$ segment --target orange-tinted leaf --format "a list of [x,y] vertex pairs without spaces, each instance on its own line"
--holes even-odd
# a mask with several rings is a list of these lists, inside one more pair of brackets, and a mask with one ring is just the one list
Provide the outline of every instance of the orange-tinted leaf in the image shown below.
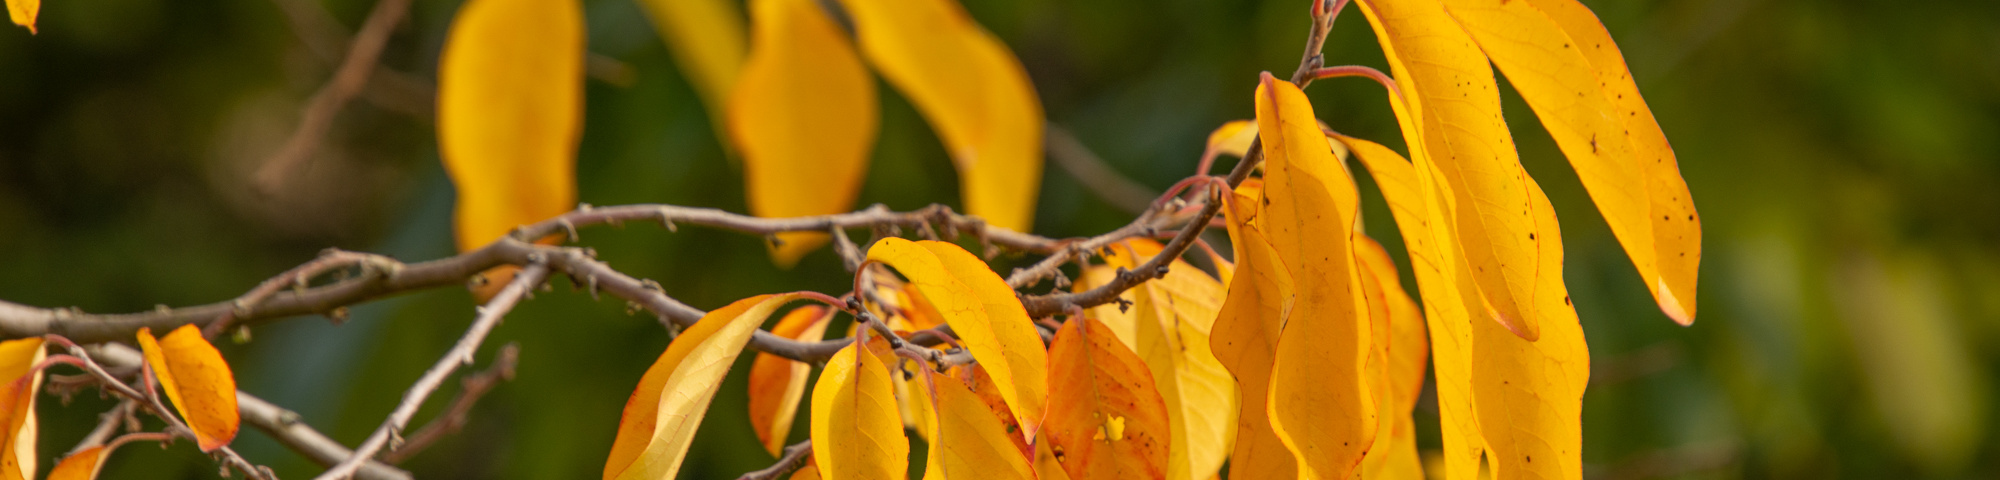
[[1000,40],[978,25],[955,0],[919,0],[892,2],[866,0],[842,1],[853,20],[863,53],[884,79],[910,100],[938,134],[957,166],[966,210],[997,226],[1018,231],[1030,230],[1041,177],[1044,118],[1040,102],[1023,66]]
[[6,0],[7,7],[10,18],[14,24],[27,28],[33,34],[37,33],[35,25],[40,6],[40,0]]
[[[1131,336],[1119,336],[1146,364],[1169,413],[1171,437],[1167,479],[1206,479],[1218,471],[1231,451],[1236,434],[1238,398],[1233,378],[1211,353],[1208,334],[1226,293],[1221,283],[1183,261],[1174,260],[1165,276],[1141,284],[1129,291],[1132,302],[1129,315],[1109,318],[1102,322],[1119,330],[1115,323],[1125,322]],[[1113,246],[1106,258],[1109,266],[1131,269],[1161,253],[1161,245],[1149,239],[1135,239]]]
[[[847,212],[859,193],[877,131],[878,116],[875,85],[841,27],[829,18],[816,0],[755,0],[751,4],[754,21],[750,55],[730,96],[727,130],[743,156],[750,212],[762,217],[793,217]],[[787,232],[776,235],[780,243],[771,249],[775,260],[786,268],[827,241],[829,235],[819,232]],[[707,4],[714,0],[650,0],[654,3]]]
[[4,437],[0,437],[0,480],[32,479],[36,472],[39,458],[36,453],[38,434],[35,405],[44,373],[38,372],[28,373],[46,357],[42,338],[25,338],[0,342],[0,383],[0,403],[0,425],[5,425]]
[[912,390],[933,413],[925,426],[931,446],[924,478],[928,480],[969,479],[1034,479],[1035,475],[1027,458],[1015,442],[1021,436],[1013,434],[980,397],[958,380],[943,376],[923,368],[918,376],[922,378]]
[[848,345],[829,360],[812,392],[811,433],[815,462],[824,477],[832,479],[901,479],[906,477],[908,468],[908,441],[904,434],[889,370],[874,353],[857,354],[856,345]]
[[794,473],[789,478],[792,480],[821,480],[817,466],[809,460],[807,464]]
[[736,6],[738,2],[726,0],[640,0],[654,26],[658,30],[684,76],[713,112],[721,109],[737,80],[740,70],[744,69],[746,40],[743,16]]
[[[770,454],[775,456],[781,453],[801,402],[811,369],[810,365],[767,353],[760,353],[755,360],[749,375],[748,408],[753,429]],[[771,330],[773,334],[786,338],[816,342],[823,337],[832,311],[821,305],[807,305],[795,309],[783,316]]]
[[604,472],[604,479],[645,479],[672,478],[684,459],[692,439],[725,375],[759,326],[780,306],[799,297],[795,294],[751,296],[710,312],[674,339],[659,358],[642,377],[626,406]]
[[1271,376],[1269,412],[1274,431],[1299,461],[1299,477],[1341,479],[1348,478],[1372,442],[1378,409],[1368,387],[1366,365],[1371,343],[1370,326],[1364,314],[1351,245],[1359,201],[1358,192],[1318,125],[1308,100],[1296,86],[1265,74],[1255,98],[1265,161],[1265,194],[1268,204],[1261,219],[1281,262],[1292,268],[1298,297],[1277,344]]
[[1447,261],[1448,249],[1439,247],[1450,241],[1445,232],[1436,231],[1432,225],[1448,225],[1429,207],[1444,201],[1433,196],[1428,203],[1413,165],[1391,150],[1376,143],[1349,137],[1338,137],[1370,172],[1380,189],[1404,240],[1423,299],[1436,381],[1444,452],[1443,479],[1472,479],[1477,475],[1484,444],[1473,403],[1472,380],[1472,333],[1467,305],[1476,303],[1476,299],[1461,291]]
[[1291,274],[1279,260],[1277,253],[1253,220],[1263,200],[1262,193],[1247,182],[1235,191],[1226,211],[1227,226],[1237,260],[1237,272],[1230,283],[1226,298],[1214,324],[1209,343],[1216,358],[1237,379],[1240,407],[1235,444],[1230,457],[1231,477],[1241,479],[1283,478],[1296,475],[1296,462],[1271,427],[1267,408],[1271,371],[1282,324],[1293,303],[1294,287]]
[[1416,449],[1412,411],[1422,388],[1427,350],[1421,311],[1403,289],[1394,264],[1383,247],[1369,237],[1357,235],[1355,246],[1356,263],[1362,270],[1361,283],[1367,302],[1367,309],[1374,337],[1370,363],[1380,415],[1374,441],[1362,463],[1363,478],[1396,479],[1423,479],[1421,463]]
[[1087,317],[1071,319],[1058,331],[1050,347],[1050,360],[1055,369],[1051,374],[1046,435],[1056,459],[1070,478],[1107,479],[1165,479],[1171,437],[1168,413],[1144,361],[1131,352],[1101,322]]
[[217,349],[204,338],[198,328],[189,323],[156,340],[148,328],[141,328],[136,338],[160,385],[190,428],[194,431],[200,449],[206,453],[231,442],[238,432],[240,421],[237,405],[236,385],[230,368]]
[[108,455],[110,449],[101,445],[88,448],[64,458],[57,465],[50,473],[48,480],[88,480],[95,479],[102,467],[103,461]]
[[952,244],[932,241],[915,242],[892,237],[880,240],[870,248],[867,259],[896,268],[954,330],[974,357],[991,375],[1022,426],[1024,438],[1032,441],[1040,423],[1048,389],[1048,359],[1040,338],[1013,290],[978,257]]
[[1546,197],[1535,187],[1535,200],[1544,213],[1537,221],[1537,235],[1546,238],[1539,266],[1541,282],[1536,290],[1544,337],[1529,343],[1487,322],[1472,322],[1474,354],[1472,387],[1488,449],[1487,461],[1497,479],[1582,479],[1581,448],[1581,418],[1582,398],[1589,374],[1589,359],[1582,331],[1562,279],[1563,252],[1560,246],[1560,231]]
[[1423,140],[1419,161],[1434,164],[1440,175],[1436,188],[1424,183],[1426,189],[1450,194],[1445,217],[1465,240],[1453,249],[1465,257],[1482,303],[1478,310],[1527,340],[1538,338],[1532,299],[1538,239],[1531,237],[1536,219],[1526,174],[1519,163],[1511,136],[1501,115],[1497,84],[1485,56],[1438,2],[1362,0],[1355,2],[1373,25],[1408,108],[1403,115],[1416,117],[1405,124],[1406,136]]

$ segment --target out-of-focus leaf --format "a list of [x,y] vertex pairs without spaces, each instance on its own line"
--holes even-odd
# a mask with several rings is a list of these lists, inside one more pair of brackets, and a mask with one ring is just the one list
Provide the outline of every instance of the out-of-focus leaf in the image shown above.
[[204,338],[198,328],[191,324],[177,328],[163,337],[155,338],[148,328],[140,328],[137,338],[146,359],[160,385],[194,434],[201,451],[209,452],[230,443],[238,432],[240,421],[237,405],[237,390],[231,369],[217,349]]
[[[533,223],[564,213],[576,204],[575,152],[581,129],[584,63],[584,18],[577,0],[470,0],[461,6],[440,55],[438,75],[438,140],[441,156],[457,192],[455,219],[457,245],[461,251],[470,251],[502,237],[518,226]],[[485,273],[484,287],[474,292],[483,302],[511,280],[514,269],[503,267]]]
[[683,74],[713,112],[721,110],[745,64],[746,39],[743,15],[736,7],[738,2],[726,0],[638,0],[661,35]]
[[908,98],[938,133],[958,169],[965,209],[996,226],[1024,232],[1031,228],[1043,163],[1044,118],[1041,104],[1022,64],[1003,43],[976,23],[955,0],[920,0],[893,2],[869,0],[847,0],[842,2],[852,17],[864,55],[888,83]]
[[[860,191],[877,131],[878,117],[875,85],[842,28],[829,18],[816,0],[756,0],[751,3],[753,20],[751,52],[729,97],[727,131],[743,156],[750,212],[762,217],[793,217],[847,212]],[[779,243],[771,247],[775,262],[789,268],[802,256],[826,243],[829,235],[818,232],[784,232],[776,236]],[[652,3],[708,4],[714,0],[647,0]]]
[[889,370],[874,353],[857,352],[858,342],[841,350],[828,362],[812,392],[811,433],[815,462],[823,476],[830,479],[900,479],[907,477],[909,443],[904,434]]
[[46,355],[41,338],[25,338],[0,342],[0,380],[6,383],[0,383],[0,424],[5,426],[4,437],[0,437],[0,479],[32,479],[36,472],[39,458],[36,452],[38,433],[35,406],[43,375],[41,371],[29,375],[34,366],[42,362]]
[[672,478],[682,463],[697,429],[730,366],[744,349],[754,332],[778,307],[799,297],[794,294],[760,295],[740,300],[710,312],[674,339],[659,358],[642,377],[626,406],[604,472],[604,479],[649,479]]
[[40,6],[40,0],[6,0],[7,7],[10,18],[14,24],[27,28],[33,34],[38,33],[35,25]]
[[890,237],[878,241],[869,250],[867,259],[894,267],[915,286],[925,299],[954,330],[974,357],[990,374],[1022,426],[1023,437],[1032,443],[1042,418],[1048,389],[1048,359],[1040,337],[1013,290],[978,257],[953,244],[930,241],[916,242]]
[[1482,303],[1476,311],[1488,315],[1524,339],[1534,340],[1540,335],[1532,312],[1538,239],[1532,236],[1536,220],[1528,180],[1501,114],[1497,83],[1485,56],[1439,2],[1362,0],[1356,2],[1375,30],[1407,106],[1406,138],[1419,138],[1424,145],[1419,160],[1433,164],[1442,176],[1434,190],[1452,195],[1446,217],[1464,241],[1451,248],[1465,257]]
[[1412,412],[1422,388],[1428,354],[1421,310],[1402,288],[1395,266],[1382,246],[1366,235],[1357,235],[1354,247],[1356,262],[1362,273],[1359,277],[1374,338],[1370,361],[1380,418],[1373,443],[1362,462],[1362,477],[1374,479],[1424,479],[1415,441],[1415,429]]
[[1695,285],[1700,253],[1700,225],[1672,151],[1631,77],[1618,48],[1592,12],[1575,0],[1538,0],[1496,3],[1476,0],[1447,0],[1447,8],[1539,116],[1564,153],[1661,306],[1670,317],[1684,325],[1693,322]]
[[1227,206],[1225,218],[1237,262],[1237,272],[1230,283],[1226,298],[1215,322],[1209,342],[1216,359],[1237,379],[1240,404],[1235,445],[1230,456],[1231,478],[1282,478],[1296,475],[1298,465],[1271,428],[1267,407],[1272,364],[1282,324],[1292,307],[1294,288],[1291,275],[1254,221],[1263,199],[1262,192],[1247,183],[1237,188]]
[[1841,259],[1831,276],[1836,308],[1859,370],[1859,381],[1883,423],[1891,446],[1926,473],[1958,472],[1981,457],[1981,439],[1988,437],[1992,407],[1990,377],[1982,374],[1979,334],[1969,334],[1950,296],[1957,280],[1948,266],[1937,264],[1934,251],[1863,252]]
[[1015,443],[1020,437],[1009,430],[981,398],[961,382],[926,369],[920,369],[920,381],[910,390],[933,412],[924,428],[931,443],[924,478],[928,480],[969,479],[1034,479],[1035,475],[1027,457]]
[[[770,454],[775,456],[781,454],[801,401],[811,369],[810,365],[767,353],[760,353],[755,360],[749,375],[748,408],[753,429]],[[808,305],[787,312],[771,330],[773,334],[786,338],[816,342],[823,337],[832,312],[824,306]]]
[[1057,369],[1051,372],[1047,434],[1055,459],[1070,478],[1105,479],[1165,479],[1171,439],[1169,415],[1144,361],[1126,348],[1106,326],[1091,317],[1071,318],[1056,334],[1050,348],[1050,362]]
[[88,448],[64,458],[57,465],[50,473],[48,480],[88,480],[95,479],[102,468],[104,459],[109,455],[110,449],[106,446],[101,445]]
[[1210,156],[1219,154],[1232,156],[1240,158],[1246,155],[1249,145],[1258,137],[1258,126],[1254,120],[1235,120],[1226,123],[1211,132],[1207,140],[1205,156]]
[[1266,74],[1257,90],[1255,102],[1265,160],[1265,208],[1261,218],[1280,261],[1292,269],[1297,299],[1283,326],[1272,366],[1269,407],[1273,429],[1299,462],[1299,477],[1345,479],[1351,475],[1373,440],[1378,415],[1365,367],[1371,346],[1370,326],[1364,314],[1351,245],[1359,201],[1356,188],[1319,127],[1310,104],[1299,87]]
[[[1168,411],[1171,435],[1168,479],[1205,479],[1216,473],[1227,459],[1236,437],[1237,393],[1233,379],[1210,351],[1209,331],[1226,294],[1223,284],[1183,261],[1175,260],[1164,277],[1149,281],[1129,291],[1133,302],[1128,314],[1106,318],[1103,323],[1119,329],[1114,323],[1125,322],[1132,335],[1119,337],[1145,362]],[[1107,267],[1132,269],[1160,253],[1161,245],[1149,239],[1134,239],[1111,247],[1111,254],[1106,256]],[[1102,315],[1118,308],[1113,304],[1092,311]]]
[[[1544,334],[1538,341],[1528,342],[1489,322],[1473,322],[1473,398],[1488,450],[1487,461],[1497,479],[1582,479],[1581,401],[1589,377],[1589,357],[1582,332],[1562,278],[1563,251],[1553,208],[1531,179],[1529,183],[1540,218],[1536,218],[1536,235],[1543,238],[1534,299]],[[1461,276],[1461,289],[1467,285]]]

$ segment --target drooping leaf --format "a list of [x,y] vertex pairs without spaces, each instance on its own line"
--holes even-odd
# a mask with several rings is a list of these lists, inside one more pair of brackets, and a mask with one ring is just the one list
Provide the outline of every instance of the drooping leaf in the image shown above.
[[1022,426],[1023,437],[1032,443],[1042,418],[1048,389],[1048,357],[1038,334],[1013,290],[978,257],[952,244],[932,241],[917,242],[891,237],[876,242],[868,251],[867,260],[888,265],[901,272],[960,337],[967,349],[992,377]]
[[6,0],[7,7],[10,18],[14,24],[27,28],[33,34],[38,33],[35,25],[40,6],[40,0]]
[[43,372],[30,373],[34,366],[42,362],[46,355],[41,337],[0,341],[0,383],[0,404],[0,425],[6,428],[0,440],[0,480],[33,479],[37,469],[39,458],[37,454],[38,420],[35,410],[36,398],[39,393]]
[[913,396],[921,399],[932,412],[924,429],[929,432],[930,446],[924,478],[928,480],[970,479],[1034,479],[1035,475],[1028,459],[1015,442],[1020,437],[1009,430],[981,398],[959,381],[922,368]]
[[1002,42],[976,23],[955,0],[920,0],[893,2],[867,0],[847,0],[842,2],[851,16],[864,55],[884,79],[909,99],[939,135],[958,170],[966,211],[984,218],[989,224],[1018,231],[1030,230],[1041,177],[1044,119],[1041,104],[1022,64]]
[[1269,406],[1273,429],[1299,462],[1300,478],[1347,479],[1373,441],[1378,409],[1368,387],[1366,365],[1372,339],[1356,277],[1351,244],[1359,201],[1357,189],[1328,143],[1303,92],[1293,84],[1273,79],[1267,72],[1255,95],[1265,162],[1265,210],[1261,219],[1281,262],[1291,267],[1298,296],[1277,344],[1271,378]]
[[[1119,336],[1146,364],[1169,413],[1171,435],[1167,479],[1205,479],[1215,474],[1227,459],[1236,435],[1237,393],[1233,379],[1209,349],[1209,333],[1226,293],[1222,284],[1182,260],[1174,260],[1165,276],[1141,284],[1129,291],[1133,302],[1127,315],[1106,316],[1103,322],[1116,332],[1122,328],[1131,331],[1130,336]],[[1135,239],[1111,247],[1106,266],[1131,269],[1159,254],[1162,246],[1149,239]],[[1097,314],[1106,314],[1118,308],[1113,304],[1092,311]]]
[[858,343],[842,349],[828,362],[812,392],[811,434],[815,461],[823,477],[836,480],[857,479],[901,479],[906,477],[908,468],[908,441],[904,434],[889,370],[874,353],[857,353]]
[[[781,454],[800,404],[811,369],[810,365],[767,353],[760,353],[755,360],[749,375],[748,408],[753,429],[770,454],[776,456]],[[831,310],[819,305],[807,305],[795,309],[783,316],[771,330],[773,334],[786,338],[816,342],[823,337],[831,316]]]
[[[561,214],[576,205],[575,152],[581,129],[584,63],[584,23],[582,9],[576,0],[469,0],[460,7],[439,58],[437,132],[441,157],[456,189],[455,226],[458,249],[468,252],[502,237],[515,228]],[[512,279],[513,267],[501,267],[485,273],[484,287],[475,292],[483,302]]]
[[[1432,225],[1449,225],[1431,211],[1413,164],[1393,151],[1373,142],[1344,136],[1339,138],[1369,171],[1383,195],[1404,241],[1422,297],[1436,381],[1444,457],[1443,478],[1461,480],[1476,478],[1485,442],[1479,430],[1478,418],[1473,406],[1472,375],[1472,333],[1467,305],[1477,301],[1461,291],[1446,259],[1447,247],[1439,247],[1451,240],[1435,230]],[[1432,202],[1443,202],[1441,198],[1431,198]]]
[[684,460],[692,439],[728,369],[749,342],[754,331],[779,307],[798,298],[796,294],[756,296],[740,300],[710,312],[676,337],[642,377],[626,406],[604,472],[604,479],[649,479],[672,478]]
[[1382,246],[1367,236],[1356,235],[1355,259],[1363,274],[1359,276],[1374,337],[1370,361],[1380,415],[1374,441],[1362,463],[1362,477],[1374,479],[1423,479],[1422,466],[1416,447],[1412,412],[1422,388],[1426,359],[1428,355],[1421,311],[1402,288],[1395,266]]
[[1545,0],[1497,3],[1469,0],[1444,1],[1452,15],[1507,77],[1548,128],[1663,309],[1672,319],[1685,325],[1692,321],[1695,277],[1700,251],[1699,223],[1670,146],[1637,89],[1614,42],[1592,12],[1574,0]]
[[156,340],[148,328],[140,328],[137,338],[146,359],[160,385],[194,434],[201,451],[209,452],[230,443],[237,434],[240,425],[236,384],[230,368],[217,349],[202,336],[200,329],[189,323]]
[[[727,131],[743,156],[750,212],[761,217],[793,217],[847,212],[859,193],[877,131],[878,117],[875,84],[842,28],[824,12],[817,0],[756,0],[751,3],[754,22],[750,55],[729,98]],[[821,232],[787,232],[776,235],[779,243],[771,248],[775,261],[786,268],[796,263],[801,256],[825,244],[829,235]],[[707,4],[713,0],[648,0],[652,3]]]
[[1497,83],[1485,56],[1439,2],[1360,0],[1355,2],[1374,28],[1407,107],[1404,111],[1406,138],[1422,139],[1420,161],[1434,164],[1441,177],[1433,185],[1420,183],[1427,190],[1451,194],[1444,217],[1465,241],[1453,246],[1454,255],[1464,255],[1481,301],[1479,311],[1525,339],[1539,338],[1532,303],[1538,239],[1532,237],[1535,219],[1527,175],[1519,163],[1513,142],[1501,115]]
[[745,63],[746,39],[743,15],[737,8],[738,2],[726,0],[638,0],[666,44],[677,65],[712,113],[720,110],[730,96]]
[[95,479],[102,468],[104,460],[111,451],[107,446],[101,445],[85,449],[62,459],[50,473],[48,480],[88,480]]
[[1101,323],[1087,316],[1070,319],[1057,333],[1050,347],[1051,377],[1046,435],[1055,459],[1071,479],[1162,479],[1166,477],[1171,437],[1169,415],[1144,361],[1131,352]]
[[1254,221],[1263,199],[1262,192],[1247,182],[1232,193],[1234,199],[1226,205],[1227,228],[1235,250],[1237,269],[1208,341],[1216,358],[1237,379],[1240,409],[1234,446],[1229,462],[1232,479],[1283,478],[1297,475],[1296,462],[1272,429],[1267,408],[1271,372],[1277,343],[1285,316],[1291,311],[1294,291],[1293,277]]

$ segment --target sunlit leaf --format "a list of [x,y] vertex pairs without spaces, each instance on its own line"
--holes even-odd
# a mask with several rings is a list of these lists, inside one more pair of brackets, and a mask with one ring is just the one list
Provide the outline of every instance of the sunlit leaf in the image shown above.
[[842,2],[852,17],[864,55],[884,79],[910,100],[938,134],[957,167],[966,210],[993,225],[1018,231],[1030,230],[1041,179],[1044,119],[1040,101],[1021,63],[1001,41],[976,23],[955,0],[922,0],[902,1],[846,0]]
[[1013,290],[978,257],[953,244],[931,241],[917,242],[891,237],[876,242],[869,250],[867,259],[893,267],[909,280],[959,336],[967,349],[992,377],[1023,428],[1023,437],[1032,442],[1041,420],[1048,389],[1048,360],[1040,337]]
[[857,353],[858,343],[844,348],[829,360],[812,392],[812,412],[810,426],[815,462],[823,476],[830,479],[901,479],[907,476],[909,443],[904,434],[889,370],[874,353]]
[[155,338],[148,328],[140,328],[137,338],[146,359],[160,385],[194,434],[201,451],[208,452],[230,443],[238,432],[240,421],[237,405],[237,388],[231,369],[217,349],[203,337],[199,328],[189,324],[177,328],[163,337]]
[[[811,371],[810,365],[767,353],[760,353],[754,361],[749,375],[748,408],[753,429],[770,454],[777,456],[782,452],[805,390],[805,386]],[[824,306],[808,305],[787,312],[771,330],[773,334],[786,338],[816,342],[823,337],[832,312]]]
[[666,44],[682,74],[713,112],[721,110],[745,64],[746,39],[743,15],[737,6],[739,2],[727,0],[638,0]]
[[[1210,351],[1209,333],[1226,293],[1222,284],[1184,261],[1174,260],[1165,276],[1144,283],[1128,292],[1133,303],[1126,314],[1119,314],[1117,305],[1100,306],[1091,313],[1111,317],[1099,317],[1116,332],[1122,329],[1131,331],[1119,338],[1146,363],[1169,413],[1171,437],[1167,479],[1206,479],[1220,469],[1232,449],[1236,433],[1237,393],[1233,379]],[[1161,252],[1161,245],[1149,239],[1135,239],[1111,247],[1105,267],[1133,269]]]
[[0,480],[33,479],[37,469],[39,458],[37,454],[38,424],[35,406],[43,376],[43,372],[29,372],[46,357],[42,338],[24,338],[0,342],[0,380],[6,383],[0,383],[0,425],[5,425],[4,437],[0,437]]
[[1101,323],[1087,316],[1070,319],[1057,333],[1050,347],[1051,374],[1046,438],[1057,461],[1071,479],[1165,479],[1171,439],[1169,415],[1144,361],[1131,352]]
[[1415,442],[1415,429],[1412,412],[1422,388],[1428,354],[1422,314],[1417,305],[1403,289],[1394,264],[1383,247],[1368,236],[1356,235],[1354,248],[1356,261],[1362,273],[1359,277],[1374,338],[1370,361],[1380,418],[1373,443],[1362,463],[1362,477],[1374,479],[1424,479]]
[[1425,183],[1423,188],[1450,194],[1445,217],[1465,240],[1452,249],[1465,258],[1482,302],[1477,312],[1483,313],[1529,341],[1538,338],[1532,299],[1538,240],[1532,236],[1536,219],[1526,171],[1520,166],[1513,142],[1502,117],[1496,80],[1484,54],[1438,2],[1359,0],[1355,2],[1372,24],[1408,108],[1402,114],[1416,118],[1405,122],[1406,138],[1422,139],[1420,161],[1433,164],[1441,176],[1435,186]]
[[[460,7],[440,56],[438,71],[438,140],[441,156],[457,192],[455,219],[457,245],[461,251],[470,251],[502,237],[518,226],[533,223],[564,213],[576,204],[575,153],[581,129],[584,63],[584,22],[582,8],[576,0],[469,0]],[[486,272],[485,287],[476,292],[483,301],[512,279],[512,267]]]
[[35,24],[38,14],[41,0],[6,0],[6,4],[10,18],[14,24],[27,28],[33,34],[38,33]]
[[684,460],[692,439],[725,375],[759,326],[780,306],[799,297],[794,294],[756,296],[740,300],[710,312],[676,337],[642,377],[626,406],[604,472],[604,479],[649,479],[672,478]]
[[[727,130],[743,157],[750,212],[762,217],[793,217],[847,212],[859,193],[877,131],[878,117],[875,85],[843,29],[826,14],[817,0],[756,0],[751,3],[753,20],[751,51],[729,100]],[[828,235],[822,232],[787,232],[776,235],[780,243],[772,248],[775,261],[786,268],[827,241]],[[647,0],[651,3],[708,4],[714,0]]]
[[1267,408],[1272,364],[1284,316],[1292,309],[1294,288],[1292,277],[1254,220],[1263,200],[1262,192],[1247,182],[1232,193],[1234,199],[1226,205],[1227,228],[1235,250],[1237,269],[1213,328],[1209,342],[1216,359],[1237,379],[1240,404],[1235,445],[1230,456],[1231,477],[1240,479],[1289,477],[1297,474],[1297,463],[1271,428]]
[[1298,297],[1284,324],[1272,368],[1269,406],[1273,429],[1299,462],[1300,477],[1342,479],[1349,477],[1372,442],[1377,420],[1377,407],[1369,391],[1365,366],[1371,346],[1370,326],[1364,314],[1351,245],[1359,201],[1358,192],[1315,120],[1311,105],[1298,87],[1265,74],[1255,96],[1265,162],[1265,211],[1261,219],[1281,262],[1291,267]]
[[928,480],[967,479],[1031,479],[1036,477],[1028,459],[1014,441],[1019,439],[981,398],[960,381],[922,368],[912,391],[933,413],[924,429],[929,432],[930,446],[924,478]]

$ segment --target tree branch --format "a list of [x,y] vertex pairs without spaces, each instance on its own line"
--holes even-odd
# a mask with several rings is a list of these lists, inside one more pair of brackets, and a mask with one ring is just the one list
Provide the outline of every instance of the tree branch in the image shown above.
[[382,461],[391,464],[399,464],[448,435],[456,433],[464,426],[472,408],[480,398],[504,381],[513,380],[519,355],[519,344],[509,343],[503,347],[491,366],[485,370],[461,379],[461,390],[444,413],[408,437],[404,444],[382,455]]
[[411,0],[378,0],[362,27],[349,45],[348,50],[332,79],[311,98],[294,132],[276,154],[262,165],[255,174],[254,186],[261,192],[271,194],[281,189],[292,172],[312,155],[332,126],[333,120],[350,101],[364,89],[394,28],[406,15]]
[[780,458],[771,466],[764,469],[746,473],[739,477],[738,480],[775,480],[787,478],[808,464],[812,456],[812,441],[808,439],[785,447]]

